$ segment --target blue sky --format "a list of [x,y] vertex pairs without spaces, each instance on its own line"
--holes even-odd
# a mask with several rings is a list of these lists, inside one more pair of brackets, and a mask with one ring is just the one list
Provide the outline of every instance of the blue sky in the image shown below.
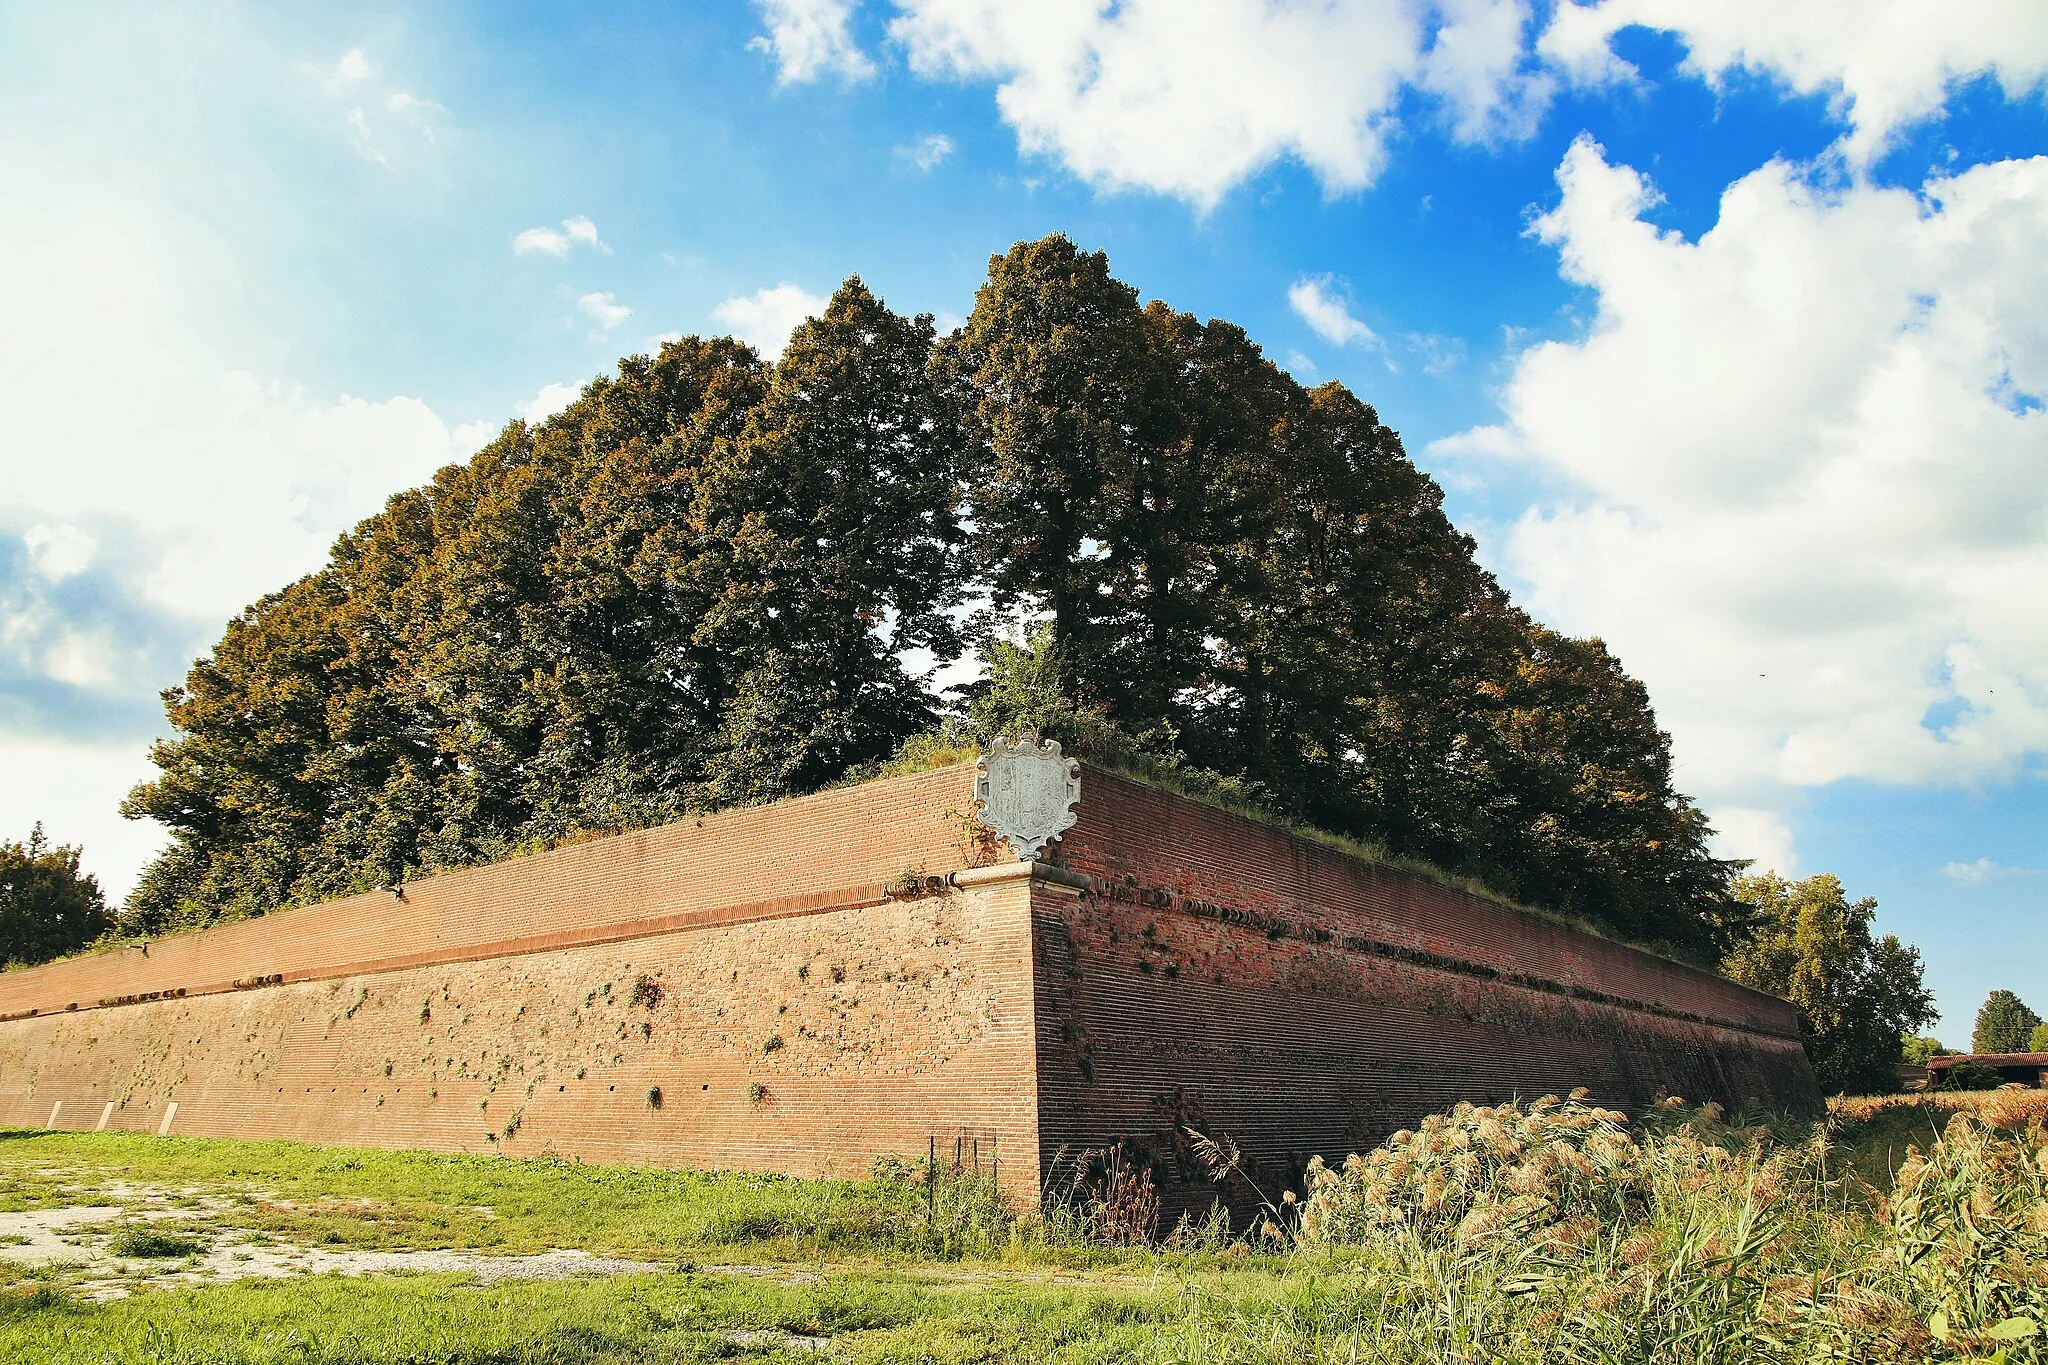
[[1452,2],[768,0],[707,5],[0,6],[0,703],[0,833],[42,819],[120,893],[158,837],[114,813],[161,724],[157,696],[245,601],[319,564],[332,535],[519,414],[543,414],[619,356],[678,333],[737,330],[772,351],[803,311],[855,271],[898,309],[964,317],[989,254],[1054,229],[1108,252],[1120,277],[1185,311],[1232,319],[1303,380],[1341,379],[1379,407],[1520,601],[1561,629],[1603,636],[1648,686],[1725,850],[1795,874],[1832,870],[1925,953],[1953,1044],[1993,986],[2048,1004],[2048,815],[2048,13],[2035,3]]

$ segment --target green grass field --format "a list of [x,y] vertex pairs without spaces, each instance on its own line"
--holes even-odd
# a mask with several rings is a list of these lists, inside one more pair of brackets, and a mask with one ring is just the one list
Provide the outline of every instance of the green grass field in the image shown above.
[[[997,1361],[1509,1361],[1992,1360],[2039,1365],[2048,1317],[2048,1094],[1844,1102],[1826,1125],[1734,1125],[1710,1111],[1660,1110],[1632,1129],[1579,1104],[1459,1110],[1317,1179],[1304,1200],[1272,1208],[1268,1227],[1131,1249],[1103,1245],[1108,1206],[1080,1207],[1053,1218],[1011,1216],[971,1182],[930,1190],[900,1175],[853,1183],[114,1134],[0,1133],[0,1361],[529,1365],[698,1360]],[[549,1264],[548,1278],[503,1278]]]

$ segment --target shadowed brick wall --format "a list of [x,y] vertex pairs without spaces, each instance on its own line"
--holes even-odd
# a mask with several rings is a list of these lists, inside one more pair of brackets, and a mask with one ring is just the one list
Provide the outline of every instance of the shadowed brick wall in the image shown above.
[[1180,1202],[1207,1202],[1207,1188],[1185,1152],[1185,1128],[1234,1139],[1277,1177],[1315,1153],[1337,1158],[1451,1103],[1590,1086],[1601,1099],[1632,1108],[1660,1092],[1800,1109],[1817,1100],[1788,1005],[1728,983],[1148,787],[1088,771],[1079,818],[1050,869],[1008,864],[968,817],[973,770],[963,765],[584,844],[256,920],[0,976],[0,1124],[172,1131],[853,1176],[882,1154],[922,1152],[931,1137],[995,1139],[1009,1193],[1028,1201],[1060,1148],[1132,1140],[1153,1154]]
[[1206,1205],[1209,1187],[1187,1141],[1187,1129],[1236,1142],[1275,1183],[1291,1178],[1312,1154],[1340,1159],[1461,1100],[1491,1102],[1590,1087],[1596,1100],[1634,1111],[1662,1093],[1737,1107],[1813,1110],[1819,1099],[1789,1004],[1718,978],[1152,788],[1089,771],[1078,823],[1061,844],[1061,862],[1093,883],[1085,896],[1041,884],[1032,901],[1038,958],[1040,1139],[1046,1156],[1127,1138],[1157,1160],[1171,1199]]

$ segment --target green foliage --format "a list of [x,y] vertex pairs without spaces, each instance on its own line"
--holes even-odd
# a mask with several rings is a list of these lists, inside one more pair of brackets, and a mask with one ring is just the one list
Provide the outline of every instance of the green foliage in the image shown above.
[[[1334,1169],[1319,1168],[1305,1204],[1282,1197],[1270,1225],[1236,1236],[1215,1219],[1162,1246],[1111,1248],[1061,1240],[1066,1221],[1003,1210],[980,1184],[944,1170],[933,1188],[923,1159],[884,1161],[861,1183],[647,1171],[536,1159],[460,1158],[115,1134],[10,1133],[0,1164],[53,1188],[69,1179],[103,1192],[170,1186],[212,1195],[194,1214],[301,1246],[486,1248],[506,1253],[557,1245],[661,1260],[662,1272],[497,1281],[470,1275],[305,1275],[196,1288],[173,1283],[99,1303],[46,1266],[0,1290],[0,1357],[72,1365],[162,1361],[425,1362],[567,1365],[751,1358],[1067,1362],[1451,1361],[1902,1362],[1992,1360],[2029,1365],[2048,1359],[2048,1131],[2006,1097],[1932,1096],[1851,1102],[1825,1127],[1746,1125],[1672,1101],[1631,1123],[1573,1100],[1458,1108]],[[1872,1150],[1882,1163],[1871,1185],[1857,1175]]]
[[2030,1049],[2035,1031],[2044,1021],[2011,990],[1998,989],[1991,992],[1977,1014],[1973,1036],[1972,1051],[1979,1054],[2024,1052]]
[[[627,360],[545,424],[521,425],[341,537],[326,568],[252,605],[166,701],[174,732],[123,809],[173,832],[126,907],[134,933],[252,914],[708,808],[770,799],[956,752],[972,737],[1033,726],[1102,764],[1150,773],[1488,885],[1497,892],[1694,961],[1714,962],[1740,928],[1702,816],[1672,785],[1669,749],[1644,692],[1602,644],[1549,632],[1515,608],[1444,514],[1442,494],[1368,405],[1336,383],[1306,391],[1234,326],[1145,303],[1095,254],[1053,235],[994,259],[971,316],[952,336],[890,311],[852,278],[771,367],[737,341],[689,338]],[[950,717],[904,659],[944,661],[977,644],[989,673]],[[1012,638],[1000,622],[1043,621]]]
[[1873,939],[1874,897],[1849,902],[1837,877],[1821,873],[1797,882],[1767,874],[1737,878],[1731,893],[1752,915],[1748,936],[1723,960],[1723,972],[1734,980],[1788,999],[1798,1008],[1809,1055],[1824,1093],[1880,1093],[1895,1087],[1901,1037],[1936,1018],[1917,948],[1904,945],[1893,935]]
[[1952,1091],[1989,1091],[1998,1089],[2004,1082],[2001,1073],[1988,1067],[1971,1062],[1963,1062],[1942,1069],[1939,1075],[1938,1089]]
[[2031,1052],[2048,1052],[2048,1022],[2044,1022],[2035,1025],[2031,1033],[2027,1049]]
[[1957,1055],[1956,1050],[1945,1047],[1937,1038],[1903,1035],[1900,1060],[1904,1065],[1925,1067],[1932,1058],[1939,1056]]
[[143,1224],[127,1224],[116,1230],[106,1243],[106,1249],[112,1255],[122,1257],[160,1259],[185,1257],[203,1252],[206,1248],[205,1242],[196,1237],[166,1231]]
[[124,811],[166,823],[173,844],[144,874],[127,909],[138,931],[251,914],[492,858],[585,831],[643,826],[694,809],[808,791],[856,764],[879,761],[933,719],[931,700],[898,660],[900,650],[958,651],[948,607],[957,595],[956,436],[925,371],[932,323],[893,315],[855,279],[797,333],[772,371],[738,342],[684,338],[593,382],[569,409],[535,429],[516,422],[467,464],[448,468],[339,540],[327,568],[250,607],[167,701],[175,736],[154,751],[160,775],[134,790]]
[[26,842],[0,841],[0,967],[39,963],[73,951],[101,937],[110,923],[96,878],[79,873],[80,847],[70,845],[52,846],[37,822]]
[[1442,512],[1442,496],[1372,409],[1335,383],[1304,391],[1233,326],[1147,305],[1109,275],[1106,259],[1053,236],[997,257],[966,326],[940,344],[935,362],[964,411],[974,555],[996,611],[1040,615],[1044,634],[985,644],[990,686],[970,700],[969,716],[984,729],[1033,724],[1097,761],[1211,774],[1272,813],[1483,880],[1502,895],[1553,909],[1694,960],[1712,961],[1729,938],[1728,867],[1707,854],[1705,821],[1671,785],[1669,751],[1642,691],[1600,644],[1547,632],[1513,607]]

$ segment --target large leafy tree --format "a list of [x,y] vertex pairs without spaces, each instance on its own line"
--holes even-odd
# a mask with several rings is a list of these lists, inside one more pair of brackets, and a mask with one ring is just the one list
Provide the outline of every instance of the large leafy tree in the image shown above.
[[402,495],[341,539],[325,569],[250,607],[166,701],[176,734],[154,750],[160,774],[131,793],[125,811],[166,823],[173,842],[143,877],[128,909],[138,929],[242,915],[499,856],[526,841],[661,820],[693,807],[803,790],[886,753],[931,719],[931,701],[896,656],[916,646],[943,660],[958,649],[950,617],[958,536],[955,432],[927,372],[932,323],[895,316],[854,279],[772,369],[736,341],[687,338],[626,362],[537,429],[515,422],[473,459]]
[[2043,1020],[2012,990],[1998,989],[1991,992],[1976,1016],[1971,1049],[1976,1053],[2015,1053],[2031,1050],[2036,1029],[2042,1026]]
[[1902,944],[1894,935],[1872,936],[1876,899],[1848,900],[1838,877],[1821,873],[1795,882],[1774,874],[1737,877],[1731,895],[1751,912],[1748,934],[1723,962],[1723,971],[1737,981],[1783,997],[1798,1007],[1810,1059],[1823,1089],[1830,1093],[1875,1093],[1895,1089],[1901,1037],[1925,1026],[1936,1017],[1917,948]]
[[[982,689],[975,716],[1052,716],[1095,756],[1202,769],[1271,809],[1484,879],[1509,895],[1711,962],[1736,924],[1699,813],[1671,786],[1669,748],[1643,692],[1601,644],[1550,633],[1513,607],[1377,412],[1337,383],[1305,391],[1234,325],[1144,302],[1095,254],[1055,235],[995,257],[968,322],[943,340],[851,279],[771,366],[734,340],[688,338],[624,361],[546,423],[519,424],[341,537],[327,566],[245,611],[167,701],[174,730],[126,810],[167,824],[173,839],[129,902],[136,927],[245,914],[498,856],[519,844],[811,789],[879,760],[938,717],[941,705],[905,660],[948,660],[975,637],[1003,676],[1055,694],[1027,699],[1007,680]],[[1020,615],[1043,621],[1028,644],[997,641],[997,625]]]
[[106,931],[110,922],[96,878],[80,872],[81,849],[74,845],[51,845],[38,822],[26,841],[0,840],[0,968],[44,962],[87,945]]
[[1705,820],[1671,785],[1669,747],[1641,689],[1597,641],[1575,641],[1541,628],[1512,607],[1443,512],[1441,490],[1406,457],[1397,435],[1341,384],[1305,391],[1233,326],[1147,305],[1109,275],[1106,260],[1055,236],[996,257],[968,324],[940,347],[935,366],[964,413],[974,550],[996,607],[1041,613],[1073,708],[1174,759],[1216,771],[1282,812],[1486,879],[1511,894],[1707,962],[1726,944],[1732,917],[1720,892],[1732,869],[1707,853]]
[[719,803],[785,794],[822,785],[852,767],[879,760],[935,719],[931,696],[900,659],[914,649],[947,659],[960,652],[959,631],[948,610],[958,598],[958,433],[926,370],[934,335],[931,318],[892,315],[856,278],[848,281],[822,314],[797,328],[761,400],[735,437],[715,444],[692,515],[697,534],[693,571],[707,602],[695,636],[725,659],[743,663],[709,761],[708,798]]

